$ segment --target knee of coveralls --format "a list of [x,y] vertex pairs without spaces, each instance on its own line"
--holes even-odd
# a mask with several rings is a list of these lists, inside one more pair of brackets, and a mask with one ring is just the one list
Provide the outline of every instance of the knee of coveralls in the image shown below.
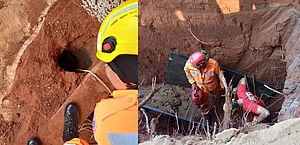
[[83,139],[77,138],[73,138],[73,139],[64,143],[64,145],[89,145],[87,141]]

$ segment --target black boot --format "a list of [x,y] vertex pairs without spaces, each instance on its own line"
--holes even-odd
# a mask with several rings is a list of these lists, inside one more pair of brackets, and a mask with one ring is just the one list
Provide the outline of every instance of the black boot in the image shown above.
[[32,138],[28,140],[27,145],[41,145],[41,143],[39,139],[35,138]]
[[78,130],[80,115],[79,109],[77,105],[75,103],[71,102],[66,105],[64,113],[64,123],[63,140],[64,142],[72,140],[74,138],[79,138],[79,134]]

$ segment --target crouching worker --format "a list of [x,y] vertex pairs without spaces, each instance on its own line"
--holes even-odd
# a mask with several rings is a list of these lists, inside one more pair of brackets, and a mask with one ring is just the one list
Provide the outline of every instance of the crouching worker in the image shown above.
[[[105,70],[108,78],[114,87],[115,89],[112,93],[110,98],[104,99],[97,103],[94,112],[93,125],[94,137],[98,144],[105,145],[138,145],[138,92],[137,88],[138,78],[138,4],[137,0],[130,0],[123,3],[112,11],[104,20],[101,25],[98,36],[97,47],[97,58],[106,63],[106,68]],[[79,139],[77,134],[70,136],[65,135],[74,132],[74,124],[78,124],[76,115],[78,111],[74,105],[68,105],[65,114],[65,125],[64,137],[65,145],[85,145],[87,144],[83,139]],[[69,125],[73,131],[67,131]],[[67,120],[68,114],[72,114],[69,118]],[[68,109],[68,107],[74,107],[72,108]]]
[[236,103],[240,106],[242,106],[245,111],[248,112],[255,114],[255,115],[252,122],[254,124],[256,124],[262,121],[267,118],[270,114],[266,107],[265,103],[259,98],[255,95],[246,89],[246,78],[242,78],[239,82],[237,89],[237,91],[235,88],[233,92],[238,95],[238,99]]
[[[138,92],[137,88],[138,78],[138,0],[128,0],[120,5],[111,12],[107,16],[102,23],[99,31],[97,43],[97,57],[106,64],[105,72],[108,78],[115,89],[112,93],[111,96],[98,102],[94,110],[93,125],[94,137],[98,144],[105,145],[138,145]],[[79,131],[78,133],[80,115],[79,106],[72,102],[68,104],[67,103],[64,114],[64,126],[63,137],[64,145],[89,145],[84,139],[79,138]],[[27,145],[38,145],[41,143],[36,139],[30,139]]]

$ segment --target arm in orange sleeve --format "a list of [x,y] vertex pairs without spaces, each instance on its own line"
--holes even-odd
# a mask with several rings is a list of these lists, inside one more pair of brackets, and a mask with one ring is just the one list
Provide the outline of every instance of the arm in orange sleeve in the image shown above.
[[228,88],[227,83],[222,70],[221,69],[220,65],[217,63],[215,69],[215,73],[217,74],[220,81],[220,84],[221,88],[225,88],[226,91],[227,89]]
[[190,84],[192,84],[196,82],[190,72],[189,66],[190,67],[188,63],[189,62],[187,62],[184,68],[185,73],[188,80]]

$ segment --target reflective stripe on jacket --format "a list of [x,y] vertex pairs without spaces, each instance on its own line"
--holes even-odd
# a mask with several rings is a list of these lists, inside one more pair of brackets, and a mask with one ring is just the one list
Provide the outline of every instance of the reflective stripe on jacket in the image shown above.
[[210,58],[207,62],[205,68],[203,69],[203,73],[201,73],[201,71],[191,65],[191,64],[188,59],[185,65],[184,70],[188,79],[189,83],[194,83],[195,81],[197,85],[200,89],[201,87],[205,93],[216,90],[218,88],[223,88],[223,84],[219,82],[219,74],[221,70],[219,65],[217,61],[213,59]]
[[138,94],[138,90],[117,90],[112,93],[113,98],[104,99],[96,105],[94,113],[93,127],[95,140],[101,145],[121,145],[119,144],[126,145],[138,145],[138,98],[137,100]]

